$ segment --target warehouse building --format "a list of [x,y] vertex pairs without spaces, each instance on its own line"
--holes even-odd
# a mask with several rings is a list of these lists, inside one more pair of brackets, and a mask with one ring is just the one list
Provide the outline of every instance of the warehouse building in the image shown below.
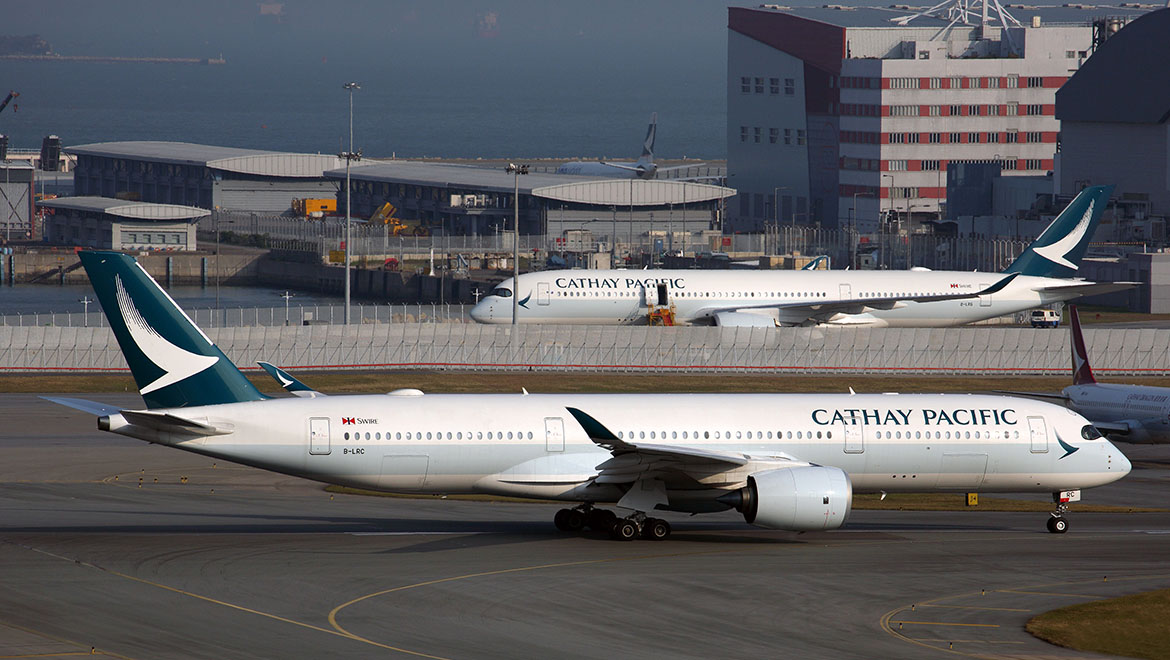
[[48,210],[44,222],[44,240],[50,244],[71,245],[99,249],[145,251],[149,250],[192,251],[196,249],[196,224],[200,219],[211,215],[209,210],[187,206],[128,201],[119,199],[84,196],[38,201],[39,208]]
[[0,241],[6,242],[12,240],[30,238],[33,233],[35,171],[32,165],[26,161],[12,160],[0,160],[0,216]]
[[[561,236],[567,231],[586,230],[598,235],[615,235],[621,238],[643,236],[650,231],[702,232],[717,227],[722,201],[736,192],[726,187],[674,180],[608,179],[595,177],[536,173],[517,176],[500,168],[404,161],[392,161],[350,168],[353,217],[369,218],[386,203],[392,204],[397,217],[418,222],[431,234],[487,236],[512,229],[514,212],[513,196],[518,188],[520,233]],[[326,172],[326,177],[337,182],[339,190],[345,190],[345,169]],[[338,210],[344,209],[344,196],[338,199]]]
[[1056,116],[1061,122],[1062,137],[1057,172],[1060,191],[1071,195],[1088,185],[1115,184],[1114,203],[1120,226],[1114,240],[1127,241],[1166,240],[1165,218],[1170,212],[1170,88],[1165,84],[1170,74],[1170,9],[1161,9],[1136,19],[1112,35],[1056,95]]
[[221,210],[279,214],[291,210],[293,199],[335,197],[337,188],[323,177],[324,171],[342,166],[345,162],[334,155],[285,153],[162,141],[130,141],[89,144],[66,148],[77,158],[74,174],[75,195],[96,196],[162,204],[174,204]]
[[916,14],[905,6],[789,8],[769,4],[754,8],[729,8],[728,49],[728,182],[741,192],[728,215],[735,231],[753,231],[770,222],[876,229],[882,219],[898,217],[910,231],[918,221],[946,216],[946,172],[950,163],[998,163],[1004,175],[1044,175],[1052,171],[1060,125],[1055,114],[1055,92],[1085,63],[1108,31],[1109,21],[1122,22],[1147,10],[1110,6],[1114,18],[1093,22],[1102,9],[1081,6],[1017,8],[1026,22],[1022,24],[995,0],[987,0],[980,18],[981,2],[953,2]]

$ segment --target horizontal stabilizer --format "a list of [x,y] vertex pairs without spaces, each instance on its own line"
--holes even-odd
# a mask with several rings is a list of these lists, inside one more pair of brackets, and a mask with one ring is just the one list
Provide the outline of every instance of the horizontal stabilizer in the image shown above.
[[1071,281],[1067,284],[1039,287],[1034,290],[1043,293],[1074,293],[1081,296],[1090,296],[1117,292],[1140,286],[1140,282],[1107,282]]
[[231,430],[225,430],[200,422],[180,417],[169,413],[124,410],[119,413],[132,425],[145,427],[164,432],[204,436],[230,434]]
[[104,416],[114,414],[120,412],[121,408],[100,403],[81,399],[62,397],[54,397],[42,396],[41,398],[57,404],[79,410],[99,416]]

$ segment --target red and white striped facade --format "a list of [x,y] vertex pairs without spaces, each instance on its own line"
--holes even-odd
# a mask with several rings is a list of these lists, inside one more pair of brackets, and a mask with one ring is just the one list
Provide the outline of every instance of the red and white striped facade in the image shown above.
[[[728,184],[752,198],[731,204],[731,225],[743,231],[786,214],[801,193],[807,194],[808,222],[844,227],[851,223],[861,232],[875,229],[881,213],[896,210],[904,217],[935,218],[945,200],[947,167],[956,162],[1002,162],[1004,175],[1043,175],[1052,170],[1059,125],[1054,115],[1056,90],[1079,68],[1092,44],[1092,27],[1076,25],[1002,29],[961,27],[938,39],[939,27],[845,27],[799,15],[801,10],[729,9],[728,107]],[[804,145],[774,145],[755,137],[772,135],[774,126],[782,136],[785,130],[797,126],[808,139]],[[757,93],[756,80],[794,79],[792,95]],[[780,197],[780,207],[770,206],[773,194]],[[803,216],[791,220],[804,225]]]

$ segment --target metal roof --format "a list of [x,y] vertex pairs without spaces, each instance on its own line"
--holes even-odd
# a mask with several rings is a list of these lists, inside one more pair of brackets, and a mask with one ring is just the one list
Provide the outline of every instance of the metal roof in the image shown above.
[[661,206],[712,201],[737,195],[737,191],[731,188],[707,184],[676,181],[642,180],[626,179],[568,183],[532,189],[533,196],[554,200],[584,204],[613,205],[621,207],[638,206]]
[[162,204],[130,201],[112,198],[87,196],[41,200],[37,202],[37,206],[98,213],[138,220],[194,220],[211,215],[210,210],[180,205]]
[[[588,176],[534,173],[519,176],[518,184],[520,193],[561,201],[609,206],[614,205],[629,206],[632,192],[634,205],[660,205],[707,201],[736,194],[733,189],[703,184],[666,180],[614,179]],[[450,189],[454,192],[471,192],[512,193],[517,183],[514,176],[503,169],[454,164],[407,161],[392,161],[350,168],[350,178],[355,181],[417,185]],[[345,180],[345,169],[325,172],[327,178]]]
[[205,167],[228,172],[262,176],[290,178],[321,178],[324,171],[344,166],[343,160],[332,154],[304,154],[225,147],[179,142],[155,141],[126,141],[82,145],[65,148],[66,153]]
[[[835,3],[812,7],[802,7],[775,5],[767,5],[749,8],[756,11],[784,13],[841,27],[852,28],[936,28],[946,27],[950,22],[927,16],[918,17],[905,26],[894,24],[891,20],[927,10],[936,3],[913,5],[897,3],[886,6]],[[1003,7],[1024,25],[1029,25],[1032,16],[1040,16],[1043,25],[1085,25],[1095,18],[1107,16],[1138,16],[1157,8],[1162,5],[1122,6],[1118,4],[1084,4],[1042,5],[1011,3],[1003,3]],[[998,26],[998,20],[995,11],[991,10],[988,15]]]

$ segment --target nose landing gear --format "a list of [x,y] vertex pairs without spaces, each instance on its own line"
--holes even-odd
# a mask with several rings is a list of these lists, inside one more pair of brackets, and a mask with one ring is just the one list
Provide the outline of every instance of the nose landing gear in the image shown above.
[[1047,528],[1050,533],[1062,534],[1067,532],[1069,524],[1063,515],[1068,511],[1070,502],[1080,501],[1080,490],[1070,490],[1068,491],[1061,491],[1053,493],[1053,500],[1056,505],[1056,509],[1051,514],[1047,522]]

